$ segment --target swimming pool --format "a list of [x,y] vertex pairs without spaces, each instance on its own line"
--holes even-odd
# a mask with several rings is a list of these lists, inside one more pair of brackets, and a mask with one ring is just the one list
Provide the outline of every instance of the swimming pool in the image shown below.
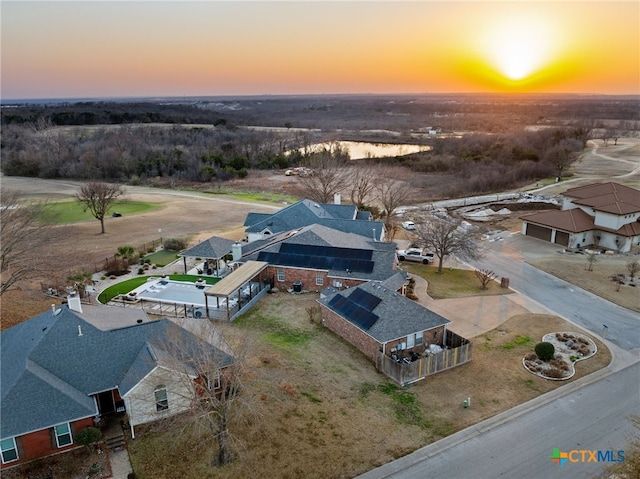
[[186,282],[175,281],[163,279],[150,281],[135,290],[135,297],[141,300],[169,303],[192,306],[205,307],[205,292],[211,285]]

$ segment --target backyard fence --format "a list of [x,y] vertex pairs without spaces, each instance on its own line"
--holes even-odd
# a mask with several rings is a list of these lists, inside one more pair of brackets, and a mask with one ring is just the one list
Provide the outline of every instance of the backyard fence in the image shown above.
[[377,369],[398,383],[403,386],[419,380],[431,375],[469,362],[472,358],[472,343],[468,340],[447,329],[445,337],[444,346],[447,348],[438,353],[425,355],[414,361],[409,363],[399,362],[386,355],[382,351],[378,351],[376,359],[376,365]]
[[[104,260],[96,261],[76,271],[68,270],[65,278],[58,276],[49,278],[46,282],[41,282],[40,285],[42,292],[51,296],[57,296],[66,297],[70,290],[73,290],[72,286],[72,282],[68,279],[80,271],[86,271],[95,274],[109,269],[109,265],[114,262],[115,255],[105,258]],[[152,252],[162,245],[162,238],[157,238],[134,247],[134,252]],[[136,266],[132,264],[127,264],[128,267]]]

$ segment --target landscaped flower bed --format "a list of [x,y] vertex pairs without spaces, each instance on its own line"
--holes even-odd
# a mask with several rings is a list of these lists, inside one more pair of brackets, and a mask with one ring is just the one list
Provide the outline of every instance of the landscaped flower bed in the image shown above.
[[555,351],[554,358],[547,361],[543,361],[533,352],[526,355],[523,359],[523,364],[526,369],[535,374],[546,379],[557,380],[566,380],[572,377],[575,373],[574,363],[578,361],[590,358],[597,352],[597,347],[593,341],[585,335],[573,332],[557,332],[544,335],[541,341],[553,344]]

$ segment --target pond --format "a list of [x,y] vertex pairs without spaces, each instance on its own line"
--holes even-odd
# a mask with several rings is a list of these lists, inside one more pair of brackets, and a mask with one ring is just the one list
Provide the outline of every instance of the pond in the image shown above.
[[338,146],[342,149],[348,151],[351,160],[371,158],[378,158],[402,156],[415,153],[429,151],[431,147],[424,145],[402,144],[373,143],[369,142],[342,141],[334,141],[336,142],[318,143],[309,146],[310,151],[318,151],[324,148],[330,149],[333,146]]

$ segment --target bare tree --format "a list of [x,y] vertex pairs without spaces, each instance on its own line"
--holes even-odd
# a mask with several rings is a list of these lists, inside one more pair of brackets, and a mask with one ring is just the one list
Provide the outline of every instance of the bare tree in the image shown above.
[[637,260],[634,260],[627,262],[626,267],[630,275],[630,278],[632,282],[635,278],[636,272],[637,274],[640,270],[640,262]]
[[[189,323],[175,329],[164,339],[151,346],[160,350],[173,373],[166,377],[164,385],[167,391],[166,398],[173,398],[176,407],[182,408],[182,413],[170,416],[161,427],[171,428],[175,426],[184,434],[193,434],[199,443],[210,450],[212,466],[222,466],[234,461],[236,448],[233,443],[237,440],[232,432],[234,425],[245,419],[252,419],[254,401],[250,398],[249,388],[244,380],[247,376],[244,370],[244,358],[248,349],[240,347],[234,352],[210,322],[204,319],[191,318]],[[143,400],[150,401],[147,395]]]
[[557,181],[560,181],[564,172],[576,158],[576,152],[582,148],[580,140],[570,139],[564,139],[560,143],[549,150],[546,155],[546,160],[551,163],[552,163],[556,171],[556,175]]
[[47,244],[51,244],[60,231],[54,231],[51,225],[44,221],[47,210],[47,204],[40,202],[29,202],[24,200],[18,192],[2,192],[2,206],[0,206],[0,272],[1,278],[0,295],[16,286],[19,282],[47,274],[48,264],[47,255],[43,255],[41,249]]
[[392,219],[395,211],[401,206],[411,200],[412,193],[409,187],[406,183],[392,179],[388,169],[382,169],[378,171],[378,177],[375,188],[378,200],[384,209],[384,219],[385,229],[389,232],[392,228]]
[[125,190],[119,185],[104,183],[92,182],[83,185],[75,195],[76,200],[83,204],[85,211],[89,210],[94,217],[100,221],[101,225],[101,234],[105,234],[104,219],[109,210],[111,209],[121,196],[125,194]]
[[588,266],[587,270],[591,272],[592,271],[594,266],[597,261],[597,258],[595,253],[589,253],[587,257]]
[[478,260],[484,257],[484,250],[478,243],[474,229],[465,227],[460,219],[452,218],[445,219],[434,216],[424,223],[417,226],[416,232],[426,249],[431,250],[438,259],[438,273],[443,273],[443,261],[446,256],[452,255],[456,255],[466,259]]
[[314,154],[307,159],[306,166],[311,169],[311,173],[307,175],[301,175],[299,178],[303,190],[303,194],[308,198],[319,203],[329,203],[333,201],[334,195],[340,192],[345,186],[347,182],[347,170],[342,159],[335,157],[328,150],[320,153]]
[[355,165],[350,168],[350,179],[351,183],[350,190],[350,195],[351,203],[359,207],[365,206],[367,200],[371,198],[375,190],[377,175],[375,167],[368,162],[362,162],[356,165]]
[[474,270],[475,276],[480,280],[481,284],[481,290],[487,290],[489,283],[497,277],[496,273],[490,270],[486,269]]

